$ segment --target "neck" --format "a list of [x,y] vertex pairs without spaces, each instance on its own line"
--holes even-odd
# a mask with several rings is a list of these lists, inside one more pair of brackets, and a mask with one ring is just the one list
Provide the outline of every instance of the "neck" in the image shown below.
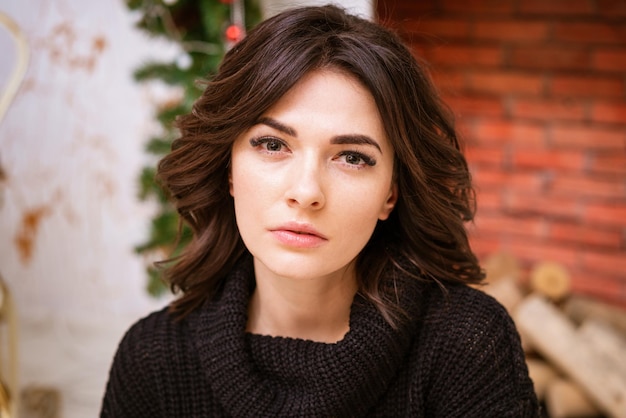
[[256,334],[304,339],[318,342],[333,343],[340,341],[349,330],[350,309],[358,287],[352,262],[346,269],[326,277],[308,279],[284,277],[274,275],[266,269],[255,259],[255,268],[256,286],[249,305],[247,331]]

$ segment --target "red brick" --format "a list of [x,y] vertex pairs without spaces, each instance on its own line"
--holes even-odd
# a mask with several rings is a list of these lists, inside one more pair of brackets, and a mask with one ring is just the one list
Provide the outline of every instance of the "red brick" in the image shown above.
[[566,120],[580,120],[584,118],[586,109],[585,105],[582,101],[570,100],[541,100],[533,99],[515,98],[512,102],[510,108],[512,118],[525,118],[545,121]]
[[612,71],[626,73],[626,52],[622,49],[617,50],[613,49],[601,49],[599,50],[593,51],[591,60],[593,69],[604,71]]
[[476,66],[482,67],[489,66],[493,67],[501,64],[503,59],[503,53],[501,47],[485,46],[455,45],[442,45],[433,49],[429,56],[429,60],[438,65],[443,65],[459,67]]
[[477,143],[492,144],[496,143],[503,144],[514,144],[520,147],[543,148],[546,143],[546,133],[542,124],[522,122],[482,119],[474,123],[474,128],[472,132],[472,139]]
[[621,277],[626,281],[626,251],[611,251],[613,252],[606,251],[602,252],[586,251],[582,255],[582,264],[584,269],[593,272],[607,273],[616,277]]
[[594,204],[588,204],[585,211],[584,216],[585,221],[605,225],[610,225],[626,227],[626,200],[619,204],[611,204],[607,203],[601,204],[600,203]]
[[587,246],[593,246],[616,250],[620,248],[624,242],[624,237],[621,231],[611,228],[601,228],[596,225],[586,224],[582,225],[573,223],[555,222],[549,226],[549,238],[555,241],[561,241],[581,244]]
[[521,192],[536,192],[542,189],[545,183],[545,179],[541,175],[534,173],[508,172],[503,171],[486,167],[474,168],[472,174],[476,190],[480,193],[484,190],[501,190],[512,189]]
[[542,262],[548,260],[564,264],[568,268],[577,268],[581,254],[581,250],[573,247],[560,246],[556,246],[550,243],[540,242],[530,240],[516,239],[510,239],[505,246],[511,254],[531,264]]
[[549,26],[547,22],[533,22],[514,20],[508,20],[506,21],[481,21],[475,22],[473,34],[474,38],[482,40],[489,40],[501,42],[513,41],[518,42],[537,42],[547,40],[549,33]]
[[475,14],[485,15],[486,14],[511,14],[514,10],[514,2],[511,0],[466,0],[462,1],[454,0],[440,0],[444,12],[452,13]]
[[476,193],[477,207],[477,213],[480,214],[494,210],[498,210],[502,208],[503,203],[502,198],[502,193],[497,191],[487,190],[483,190]]
[[472,91],[480,93],[510,95],[516,94],[538,96],[544,92],[544,76],[538,75],[513,72],[485,71],[483,72],[472,72],[468,74],[467,81],[467,87]]
[[610,22],[594,23],[570,22],[559,22],[555,23],[553,35],[557,41],[563,41],[581,43],[604,44],[610,44],[621,45],[626,44],[626,27],[622,22],[608,23]]
[[591,0],[524,0],[519,2],[519,11],[523,13],[534,14],[565,15],[583,15],[592,13],[594,8]]
[[504,151],[502,148],[474,146],[468,146],[465,152],[466,159],[471,166],[476,165],[484,166],[485,165],[495,167],[501,167],[505,159]]
[[527,193],[516,190],[504,196],[504,205],[507,212],[513,214],[525,215],[530,214],[541,214],[553,219],[578,220],[582,217],[583,207],[578,198],[567,196],[555,196],[547,194],[540,194],[536,191],[533,193]]
[[600,15],[610,18],[622,17],[626,17],[626,1],[622,0],[596,0],[597,6],[598,11]]
[[621,176],[626,179],[626,153],[622,153],[620,154],[611,154],[607,155],[603,154],[594,155],[590,158],[589,165],[589,171],[593,173],[608,175]]
[[568,48],[553,46],[538,47],[537,45],[530,47],[516,47],[512,49],[510,60],[510,65],[516,68],[529,69],[552,70],[588,70],[590,63],[590,59],[588,50],[581,48]]
[[432,72],[431,75],[434,83],[442,92],[447,93],[452,93],[456,94],[464,89],[465,83],[465,77],[463,73],[458,71],[447,71],[438,69]]
[[470,243],[472,250],[476,255],[480,259],[484,259],[487,257],[500,250],[501,246],[500,241],[494,238],[484,237],[470,233]]
[[471,144],[472,135],[471,134],[473,121],[472,121],[467,118],[458,118],[455,122],[455,127],[459,141],[463,150],[468,144]]
[[475,116],[490,116],[492,117],[503,116],[505,111],[504,106],[501,99],[490,97],[464,96],[455,96],[449,95],[444,97],[445,102],[450,106],[458,117]]
[[477,233],[486,235],[499,236],[505,237],[509,235],[518,235],[540,239],[546,237],[547,227],[547,223],[543,218],[539,217],[522,218],[520,217],[510,217],[499,215],[491,214],[488,216],[478,216],[475,221],[475,226]]
[[583,271],[572,275],[572,292],[578,294],[586,295],[595,298],[620,306],[626,309],[626,304],[623,279],[612,277],[593,271]]
[[[429,69],[432,71],[433,69],[431,57],[433,48],[422,44],[419,45],[413,45],[411,48],[411,52],[418,62],[424,65],[424,68]],[[436,70],[442,69],[437,65]]]
[[415,57],[419,60],[424,60],[430,63],[431,59],[430,58],[432,53],[433,47],[425,43],[414,43],[416,42],[410,44],[411,51]]
[[530,168],[551,171],[555,170],[560,171],[582,171],[586,164],[587,158],[586,154],[580,151],[574,151],[536,150],[532,150],[516,149],[512,155],[512,163],[513,169],[522,168]]
[[603,179],[580,176],[564,175],[558,175],[551,181],[550,188],[551,192],[556,195],[573,196],[578,196],[582,198],[617,199],[622,199],[626,202],[626,182],[622,178],[612,179]]
[[597,102],[592,105],[591,112],[591,120],[598,122],[614,123],[626,125],[626,101],[616,101],[612,102]]
[[442,39],[467,39],[470,34],[470,22],[466,19],[442,18],[439,19],[435,18],[431,19],[425,18],[423,19],[407,21],[402,20],[400,23],[403,30],[411,32],[411,37],[434,42],[440,43]]
[[572,292],[579,294],[590,296],[609,302],[618,302],[618,298],[623,297],[623,281],[615,277],[610,277],[595,270],[587,271],[585,270],[572,275]]
[[603,128],[589,128],[582,125],[568,124],[570,125],[557,125],[552,128],[550,142],[554,147],[562,148],[596,150],[622,152],[626,149],[626,134],[623,129]]
[[438,11],[437,0],[422,0],[415,2],[411,2],[396,0],[376,1],[376,10],[379,21],[396,20],[404,19],[407,16],[418,16],[424,13]]
[[567,98],[568,97],[605,97],[616,98],[625,97],[625,85],[623,77],[612,77],[606,76],[602,77],[586,76],[555,76],[551,82],[551,86],[549,91],[552,96]]

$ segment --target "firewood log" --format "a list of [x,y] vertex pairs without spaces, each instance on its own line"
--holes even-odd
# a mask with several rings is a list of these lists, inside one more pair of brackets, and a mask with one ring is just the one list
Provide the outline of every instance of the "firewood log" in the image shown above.
[[598,409],[589,399],[585,393],[574,383],[565,379],[555,379],[546,387],[545,400],[546,409],[551,418],[589,418],[603,416]]
[[523,330],[539,353],[579,386],[603,413],[611,417],[626,417],[626,375],[622,373],[621,369],[577,331],[573,322],[553,305],[538,295],[533,295],[526,298],[518,307],[516,314],[516,325]]
[[604,321],[612,326],[626,336],[626,310],[586,297],[573,295],[564,302],[563,307],[564,312],[576,323],[581,324],[587,319],[596,319]]
[[512,314],[517,306],[523,298],[522,292],[512,277],[506,277],[494,282],[488,283],[486,286],[482,287],[482,290],[493,297],[505,307],[510,314]]
[[516,282],[520,281],[522,274],[522,270],[518,261],[515,257],[508,253],[501,252],[503,253],[495,253],[488,257],[483,264],[486,274],[486,282],[493,283],[503,278],[511,278]]
[[524,330],[518,328],[518,332],[520,336],[521,344],[522,348],[524,352],[527,356],[536,354],[536,351],[532,344],[531,339],[526,336]]
[[533,291],[545,296],[553,301],[560,301],[570,294],[571,282],[570,276],[566,269],[560,264],[552,262],[543,262],[536,265],[532,270],[530,274],[530,287]]
[[611,325],[599,320],[591,319],[587,319],[579,328],[579,334],[612,362],[616,368],[620,369],[625,377],[626,375],[626,337],[618,333]]
[[559,378],[558,372],[550,364],[543,360],[536,358],[527,358],[526,361],[528,368],[530,377],[533,382],[535,393],[537,397],[540,401],[544,399],[546,390],[549,384],[554,380]]

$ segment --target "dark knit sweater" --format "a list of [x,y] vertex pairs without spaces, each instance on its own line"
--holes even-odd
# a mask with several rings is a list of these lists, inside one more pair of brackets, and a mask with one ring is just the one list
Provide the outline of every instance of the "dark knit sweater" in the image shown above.
[[100,417],[267,417],[280,416],[339,417],[357,416],[414,417],[539,417],[538,406],[528,374],[518,335],[510,318],[499,304],[481,292],[462,285],[448,285],[446,293],[434,285],[414,280],[401,284],[400,301],[414,319],[397,330],[392,329],[373,305],[357,295],[352,305],[349,332],[335,345],[303,340],[253,335],[245,332],[248,300],[254,287],[252,263],[247,259],[233,271],[218,298],[181,321],[175,321],[166,310],[154,313],[136,323],[121,341],[111,369]]

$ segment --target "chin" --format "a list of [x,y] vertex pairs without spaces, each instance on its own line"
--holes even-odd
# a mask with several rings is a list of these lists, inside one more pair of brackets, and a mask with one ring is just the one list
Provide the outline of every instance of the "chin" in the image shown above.
[[282,257],[255,257],[257,263],[259,263],[272,274],[280,277],[298,280],[310,280],[336,274],[346,269],[348,264],[350,264],[350,260],[338,263],[329,263],[327,258],[319,257],[312,257],[305,255],[296,254]]

